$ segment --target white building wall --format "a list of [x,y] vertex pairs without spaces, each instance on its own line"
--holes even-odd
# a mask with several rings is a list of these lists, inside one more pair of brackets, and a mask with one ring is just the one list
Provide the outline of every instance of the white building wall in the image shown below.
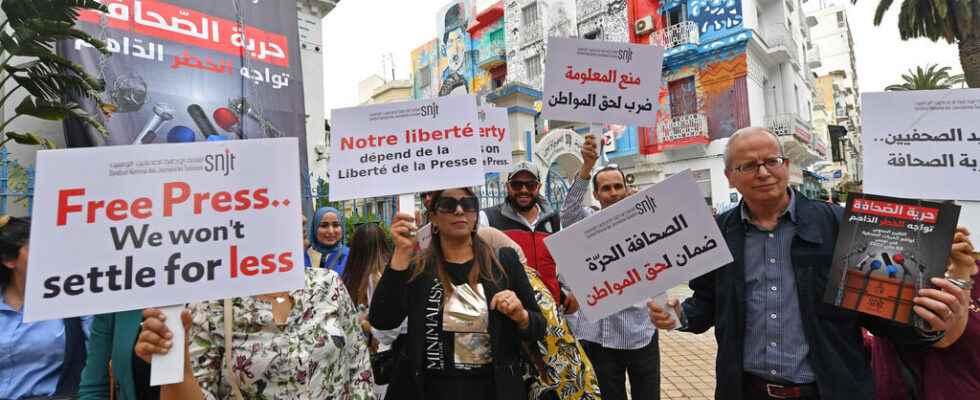
[[301,8],[298,11],[298,22],[305,105],[307,158],[309,172],[318,177],[326,177],[327,171],[327,164],[325,159],[318,161],[317,146],[326,146],[325,127],[322,32],[322,19],[324,15],[315,15],[298,3]]

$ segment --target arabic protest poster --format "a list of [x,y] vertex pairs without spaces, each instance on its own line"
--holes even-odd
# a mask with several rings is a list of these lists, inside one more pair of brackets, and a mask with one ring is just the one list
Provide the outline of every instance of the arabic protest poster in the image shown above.
[[108,138],[74,120],[66,124],[66,140],[69,147],[134,144],[169,143],[285,137],[295,137],[304,174],[307,162],[304,97],[296,8],[275,2],[220,2],[200,0],[145,1],[133,0],[101,0],[109,9],[108,14],[87,10],[81,13],[76,27],[104,41],[112,54],[108,58],[79,40],[59,41],[57,52],[107,83],[101,101],[113,104],[119,109],[106,119],[92,104],[86,105],[91,114],[102,119],[109,131]]
[[967,183],[980,181],[980,118],[980,89],[946,90],[868,93],[862,95],[865,192],[902,197],[961,200],[980,200],[980,185]]
[[148,146],[151,151],[134,151],[134,146],[114,146],[39,152],[25,304],[25,321],[53,319],[292,290],[304,286],[298,159],[295,138]]
[[912,300],[921,288],[931,288],[930,278],[943,276],[960,210],[960,206],[950,203],[942,203],[866,194],[853,193],[848,196],[844,217],[836,243],[831,273],[824,297],[825,302],[907,324],[913,323],[925,329],[924,322],[912,312]]
[[328,169],[331,180],[329,197],[335,201],[357,198],[401,194],[457,187],[482,185],[484,181],[483,156],[481,152],[481,128],[475,96],[449,96],[420,101],[400,102],[333,110],[331,150],[331,157]]
[[678,284],[709,272],[731,262],[733,258],[709,209],[704,205],[703,196],[690,171],[685,171],[624,199],[618,203],[545,239],[545,244],[555,259],[563,277],[575,294],[587,319],[597,320],[655,296]]
[[644,126],[655,126],[661,80],[664,49],[658,46],[553,37],[548,39],[548,55],[546,64],[542,116],[549,119]]
[[481,139],[482,164],[486,173],[508,173],[513,158],[511,136],[509,132],[509,121],[506,108],[480,106],[478,114],[481,125],[479,134]]

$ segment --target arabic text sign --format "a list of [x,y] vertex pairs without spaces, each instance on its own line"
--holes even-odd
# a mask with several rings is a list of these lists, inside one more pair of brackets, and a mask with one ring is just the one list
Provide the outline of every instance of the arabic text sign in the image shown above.
[[664,49],[657,46],[549,37],[542,115],[546,118],[568,121],[581,121],[646,126],[655,126]]
[[867,93],[862,95],[865,192],[899,197],[968,200],[980,200],[980,185],[964,184],[949,184],[953,182],[976,182],[980,179],[980,121],[976,117],[980,111],[980,89]]
[[678,284],[711,271],[732,261],[732,256],[690,172],[685,171],[623,200],[613,206],[548,237],[545,242],[566,281],[576,295],[586,316],[592,320],[600,319],[660,293]]
[[482,162],[486,173],[508,173],[512,159],[512,144],[509,132],[509,122],[506,109],[493,107],[480,107],[479,111],[481,144]]
[[481,151],[480,124],[475,98],[471,96],[453,96],[421,101],[402,102],[334,110],[329,171],[331,179],[330,198],[336,200],[409,193],[457,187],[481,185],[485,182]]
[[26,293],[25,320],[30,321],[103,313],[297,289],[304,286],[298,156],[296,138],[153,145],[147,147],[113,146],[39,152]]

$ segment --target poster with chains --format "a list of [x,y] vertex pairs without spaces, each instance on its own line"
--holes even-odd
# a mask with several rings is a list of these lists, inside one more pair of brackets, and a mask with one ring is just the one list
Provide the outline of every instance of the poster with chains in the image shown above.
[[107,7],[108,13],[86,10],[81,12],[76,27],[105,42],[108,53],[104,54],[82,40],[65,40],[58,43],[58,52],[106,83],[106,91],[99,96],[100,102],[112,104],[115,110],[106,115],[92,101],[85,105],[90,114],[101,120],[109,130],[106,136],[76,120],[66,123],[66,141],[69,147],[169,143],[287,137],[297,137],[301,167],[306,167],[305,114],[296,8],[271,1],[220,2],[197,0],[142,1],[136,0],[101,0]]

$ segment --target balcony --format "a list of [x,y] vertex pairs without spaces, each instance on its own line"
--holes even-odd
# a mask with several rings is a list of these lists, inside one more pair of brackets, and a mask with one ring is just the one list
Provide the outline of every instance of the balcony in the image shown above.
[[578,8],[578,20],[579,22],[587,20],[604,12],[606,7],[603,1],[589,1],[584,3],[581,7]]
[[540,22],[534,22],[524,26],[521,33],[521,41],[522,45],[528,45],[542,40],[543,38],[544,29]]
[[807,51],[807,56],[808,64],[809,68],[818,68],[822,66],[821,54],[819,47],[814,46]]
[[657,132],[658,142],[663,149],[679,148],[691,144],[707,144],[710,140],[706,115],[702,113],[697,113],[668,118],[658,123]]
[[479,49],[479,59],[477,65],[484,70],[489,71],[501,65],[506,64],[506,47],[503,42],[495,41],[488,46]]
[[785,151],[785,155],[802,168],[806,167],[822,158],[814,149],[812,145],[814,141],[811,133],[812,129],[810,123],[801,119],[798,115],[787,113],[767,116],[765,123],[768,130],[779,137]]
[[696,23],[692,21],[686,21],[679,24],[676,24],[664,29],[658,31],[653,34],[651,38],[651,42],[662,46],[666,49],[669,49],[685,45],[699,45],[699,30]]
[[764,35],[764,41],[767,47],[767,52],[775,57],[777,63],[785,61],[792,61],[797,67],[800,65],[799,56],[799,46],[793,37],[791,31],[781,24],[777,24],[770,27]]

